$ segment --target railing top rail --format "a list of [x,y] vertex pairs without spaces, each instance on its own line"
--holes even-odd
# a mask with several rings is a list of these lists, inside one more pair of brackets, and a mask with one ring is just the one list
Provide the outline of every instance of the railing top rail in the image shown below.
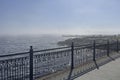
[[[60,49],[66,49],[71,47],[58,47],[60,48],[56,48],[46,49],[33,51],[33,53],[40,52],[48,51]],[[17,53],[4,55],[0,55],[0,57],[7,57],[20,55],[24,55],[30,53],[28,52],[20,52],[22,53]]]
[[62,47],[56,48],[46,49],[33,51],[34,53],[39,52],[49,51],[54,50],[64,49],[71,48],[69,46],[67,47]]
[[73,47],[87,47],[93,45],[91,44],[82,44],[84,45],[79,45]]
[[23,53],[18,53],[5,55],[0,55],[0,57],[7,57],[10,56],[8,57],[12,56],[23,55],[30,53],[28,52],[21,52]]

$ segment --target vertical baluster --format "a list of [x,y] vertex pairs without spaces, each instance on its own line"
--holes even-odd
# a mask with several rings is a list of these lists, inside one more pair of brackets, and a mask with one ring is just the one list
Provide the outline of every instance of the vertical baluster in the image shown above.
[[93,46],[93,61],[97,61],[95,60],[96,52],[96,43],[94,39]]
[[46,74],[46,67],[47,69],[46,62],[46,54],[42,54],[44,55],[44,63],[45,67],[44,68]]
[[25,69],[24,76],[25,80],[27,77],[26,77],[28,74],[28,59],[29,58],[25,57],[24,64],[24,71]]
[[2,80],[4,80],[5,76],[4,78],[4,70],[5,66],[4,65],[4,61],[0,62],[2,63],[2,74],[1,72],[2,76]]
[[8,78],[9,76],[9,67],[8,60],[6,60],[6,79],[10,79]]
[[28,75],[26,72],[28,67],[27,66],[27,57],[23,57],[23,64],[22,62],[23,66],[23,80],[24,80],[29,77],[27,77]]
[[17,72],[18,74],[17,69],[17,59],[15,59],[16,62],[15,63],[16,67],[15,65],[15,79],[17,79]]
[[36,75],[37,71],[37,55],[35,55],[34,58],[33,63],[34,63],[33,67],[34,65],[34,69],[33,72],[36,76],[37,74]]
[[23,79],[25,80],[26,72],[25,65],[26,67],[26,61],[25,63],[26,59],[26,56],[23,60]]
[[21,58],[19,58],[19,66],[18,64],[19,68],[18,67],[19,71],[19,76],[18,74],[20,80],[21,78]]
[[0,60],[0,80],[1,80],[2,74],[2,68],[1,64],[2,64]]
[[[36,75],[39,74],[39,65],[38,67],[39,61],[39,55],[37,55],[36,58],[36,68],[38,69],[35,69],[35,66],[34,69],[36,70],[35,73]],[[34,63],[33,65],[35,65]],[[35,57],[34,56],[34,58],[35,58]]]
[[21,67],[22,71],[22,80],[25,78],[23,78],[24,74],[24,67],[23,62],[24,58],[20,59],[22,60],[21,65],[22,69]]
[[6,64],[5,66],[5,61],[3,61],[3,72],[2,70],[3,74],[3,80],[6,79],[5,76],[5,68]]
[[49,53],[49,60],[50,64],[49,62],[50,66],[50,73],[52,70],[52,64],[53,64],[51,60],[52,60],[51,55],[51,53]]
[[44,66],[43,68],[44,62],[44,55],[42,53],[41,57],[42,63],[41,68],[42,66],[42,72],[44,72]]
[[33,49],[31,45],[30,47],[30,69],[29,67],[30,71],[30,80],[33,80]]
[[17,76],[18,74],[18,59],[16,59],[16,79],[19,77]]
[[17,68],[16,66],[17,70],[16,69],[17,73],[17,77],[16,75],[17,79],[19,79],[19,72],[20,74],[19,69],[19,57],[17,60]]
[[25,58],[25,80],[27,78],[26,75],[27,76],[29,71],[28,67],[29,63],[28,61],[28,57]]
[[74,67],[74,43],[72,41],[71,50],[71,69],[75,68]]
[[12,62],[11,64],[12,60],[10,60],[9,65],[10,63],[9,67],[10,67],[9,71],[10,69],[9,78],[10,76],[10,80],[13,80],[11,79],[12,77],[11,78],[12,72],[11,66]]
[[20,65],[21,61],[20,63],[20,57],[18,60],[18,78],[21,79],[21,63]]
[[81,50],[79,50],[80,62],[80,66],[82,62],[81,56],[82,58],[81,54]]
[[117,52],[119,52],[119,40],[117,38]]
[[17,61],[16,65],[17,64],[16,69],[17,73],[16,71],[17,76],[16,74],[16,79],[19,79],[19,59],[18,57]]
[[14,77],[15,79],[15,67],[14,69],[15,65],[15,61],[16,60],[12,59],[12,79],[15,80]]
[[14,67],[15,72],[14,70],[14,79],[16,80],[16,72],[17,74],[16,67],[16,58],[14,61],[15,66]]
[[82,72],[84,72],[84,52],[82,48]]
[[20,79],[24,80],[24,66],[23,61],[24,63],[24,57],[22,57],[21,62],[21,70],[22,68],[21,74],[22,78]]
[[51,60],[51,54],[49,52],[49,66],[50,64],[49,69],[50,73],[51,72],[52,64],[52,60],[51,62],[52,58]]
[[33,65],[33,75],[35,75],[34,78],[38,75],[39,70],[38,69],[38,56],[36,55],[34,56]]
[[4,61],[4,79],[6,79],[6,61]]
[[109,40],[107,40],[107,56],[109,56],[109,48],[110,44],[109,46]]
[[76,54],[75,57],[76,60],[74,60],[75,65],[78,65],[79,58],[78,57],[78,50],[77,49],[73,51],[76,51],[74,53]]
[[40,74],[40,67],[39,69],[40,65],[39,67],[40,61],[39,57],[40,59],[40,55],[38,55],[37,58],[37,73]]
[[13,80],[13,73],[14,75],[13,70],[14,63],[12,58],[11,61],[11,80]]
[[21,80],[21,57],[19,60],[19,76]]
[[[80,63],[79,61],[80,68],[82,63],[82,59],[81,56],[82,58],[81,53],[81,49],[79,49],[79,55]],[[81,73],[81,68],[80,71]]]
[[0,77],[1,75],[0,79],[3,80],[3,63],[4,62],[0,61],[0,75],[1,73]]
[[[29,64],[30,62],[29,62],[30,58],[26,57],[24,58],[24,79],[28,79],[29,78],[28,76],[29,76],[30,72],[29,69],[30,69],[30,66],[29,65],[31,65]],[[28,66],[29,66],[29,67]],[[26,77],[27,76],[27,77]]]
[[39,73],[40,75],[42,70],[40,70],[41,66],[41,56],[40,54],[38,58],[39,62],[38,65],[39,69],[38,67]]
[[85,53],[83,48],[83,72],[85,69]]
[[23,80],[23,56],[21,59],[21,79]]
[[47,72],[49,72],[49,60],[48,59],[49,55],[47,53],[46,56],[46,60],[47,68]]

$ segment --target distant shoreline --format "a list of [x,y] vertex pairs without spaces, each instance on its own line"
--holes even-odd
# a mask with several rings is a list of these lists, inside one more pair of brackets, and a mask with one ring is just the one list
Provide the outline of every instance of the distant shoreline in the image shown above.
[[69,38],[63,41],[59,41],[57,44],[60,46],[70,46],[73,41],[75,44],[76,45],[82,45],[86,44],[93,43],[94,39],[95,40],[99,43],[101,43],[105,42],[106,43],[105,41],[109,40],[114,41],[116,41],[118,39],[119,40],[120,39],[120,35],[62,35],[63,37],[67,37]]

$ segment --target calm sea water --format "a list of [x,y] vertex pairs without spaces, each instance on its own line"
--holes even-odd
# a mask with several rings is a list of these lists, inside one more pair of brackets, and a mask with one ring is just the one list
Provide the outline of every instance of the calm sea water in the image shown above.
[[45,35],[42,35],[38,36],[8,36],[0,37],[0,55],[11,54],[22,52],[27,51],[29,51],[29,46],[33,46],[34,50],[38,50],[52,48],[59,47],[61,47],[57,45],[57,42],[63,40],[67,39],[66,38],[61,36]]

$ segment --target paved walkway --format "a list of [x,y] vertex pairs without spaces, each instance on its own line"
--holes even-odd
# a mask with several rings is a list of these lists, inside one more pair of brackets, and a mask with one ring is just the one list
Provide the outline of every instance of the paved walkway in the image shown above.
[[76,80],[120,80],[120,58],[116,59],[116,60],[102,66],[101,66],[99,70],[96,69],[90,72],[85,74],[82,76],[75,79]]

